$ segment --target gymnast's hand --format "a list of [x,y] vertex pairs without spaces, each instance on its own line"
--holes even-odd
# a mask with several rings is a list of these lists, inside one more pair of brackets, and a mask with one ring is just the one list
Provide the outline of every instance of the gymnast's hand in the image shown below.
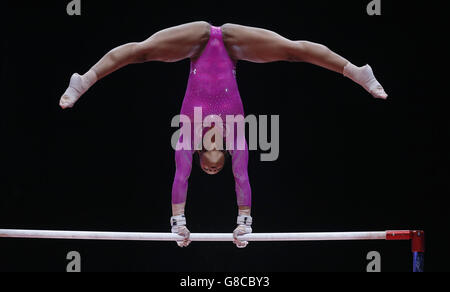
[[248,245],[248,241],[242,241],[238,240],[238,236],[242,236],[243,235],[252,233],[252,227],[251,229],[252,221],[252,217],[250,216],[243,215],[239,215],[237,221],[238,227],[234,230],[233,235],[234,238],[233,243],[239,248],[244,248]]
[[174,216],[171,217],[171,225],[172,227],[171,232],[180,236],[184,237],[184,240],[178,241],[177,242],[178,246],[181,247],[186,247],[191,243],[190,236],[190,231],[187,229],[186,224],[186,219],[183,213],[182,215]]

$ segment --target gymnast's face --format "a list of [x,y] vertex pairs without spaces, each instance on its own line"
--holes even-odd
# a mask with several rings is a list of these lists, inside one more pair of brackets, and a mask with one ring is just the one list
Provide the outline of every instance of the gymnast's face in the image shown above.
[[200,165],[203,171],[204,171],[208,174],[213,175],[219,173],[223,168],[225,161],[225,156],[223,152],[218,150],[211,150],[209,151],[205,151],[199,152],[200,161]]
[[[222,169],[224,165],[225,161],[225,156],[223,151],[217,150],[219,148],[216,142],[216,135],[214,134],[209,141],[208,139],[203,141],[204,145],[204,150],[199,151],[200,165],[203,171],[204,171],[208,174],[213,175],[219,173]],[[215,128],[213,127],[206,132],[210,133]],[[222,137],[218,139],[223,139]],[[207,149],[212,149],[210,150],[205,150]]]

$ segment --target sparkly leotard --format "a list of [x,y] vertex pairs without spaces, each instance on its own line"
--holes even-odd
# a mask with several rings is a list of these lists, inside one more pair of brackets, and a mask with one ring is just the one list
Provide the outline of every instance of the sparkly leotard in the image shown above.
[[[188,116],[193,122],[194,118],[194,107],[202,107],[203,118],[209,115],[218,115],[225,121],[225,115],[240,115],[244,116],[244,111],[236,80],[236,65],[230,57],[223,42],[221,28],[212,26],[209,40],[200,57],[196,61],[191,61],[190,72],[187,89],[182,105],[181,114]],[[251,190],[247,171],[248,159],[248,148],[245,142],[245,150],[229,150],[232,158],[232,167],[235,180],[235,187],[237,198],[238,206],[251,206]],[[192,166],[192,157],[195,150],[178,150],[175,152],[176,170],[172,191],[172,204],[177,204],[184,203],[186,199],[189,178]]]

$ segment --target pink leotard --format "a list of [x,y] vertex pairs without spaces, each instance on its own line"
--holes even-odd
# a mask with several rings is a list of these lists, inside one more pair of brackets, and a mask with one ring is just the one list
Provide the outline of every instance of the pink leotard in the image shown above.
[[[223,42],[221,28],[212,26],[209,40],[200,57],[196,60],[191,62],[188,84],[181,110],[181,114],[187,116],[194,122],[194,107],[202,107],[203,118],[209,115],[216,115],[221,116],[225,124],[225,115],[240,115],[244,116],[244,111],[236,80],[236,63],[230,58]],[[245,150],[229,150],[232,158],[232,167],[235,180],[235,187],[237,198],[237,202],[239,206],[251,206],[251,190],[247,171],[248,161],[248,148],[245,142]],[[192,157],[195,150],[175,150],[176,171],[172,191],[172,204],[177,204],[184,203],[186,199],[189,178],[192,166]]]

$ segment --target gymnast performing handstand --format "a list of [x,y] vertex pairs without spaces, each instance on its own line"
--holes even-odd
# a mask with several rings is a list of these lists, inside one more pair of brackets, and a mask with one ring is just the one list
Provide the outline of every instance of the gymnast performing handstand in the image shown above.
[[[193,120],[194,108],[201,108],[204,116],[215,115],[223,117],[227,115],[245,115],[236,80],[236,63],[240,60],[258,63],[264,63],[280,61],[299,62],[307,62],[342,74],[360,85],[375,98],[387,99],[387,94],[375,77],[369,65],[358,67],[321,44],[304,41],[295,41],[287,39],[274,32],[268,30],[234,24],[224,24],[220,28],[201,21],[181,25],[162,30],[154,34],[145,41],[125,44],[110,51],[84,75],[72,74],[69,86],[61,98],[60,106],[64,109],[73,107],[77,101],[94,83],[126,65],[151,61],[174,62],[189,58],[191,62],[189,81],[180,113]],[[191,171],[193,154],[198,153],[201,169],[211,175],[216,174],[223,168],[227,153],[217,146],[218,142],[216,136],[212,144],[207,146],[207,150],[179,149],[175,150],[176,171],[172,189],[172,215],[171,220],[172,232],[184,237],[183,241],[177,242],[180,247],[188,247],[190,233],[186,226],[185,207],[189,176]],[[228,151],[231,157],[238,207],[237,228],[233,231],[235,245],[240,248],[246,247],[248,242],[238,240],[238,236],[252,232],[251,201],[251,190],[247,171],[248,159],[248,146],[243,149]],[[199,134],[205,135],[214,129],[214,126]]]

